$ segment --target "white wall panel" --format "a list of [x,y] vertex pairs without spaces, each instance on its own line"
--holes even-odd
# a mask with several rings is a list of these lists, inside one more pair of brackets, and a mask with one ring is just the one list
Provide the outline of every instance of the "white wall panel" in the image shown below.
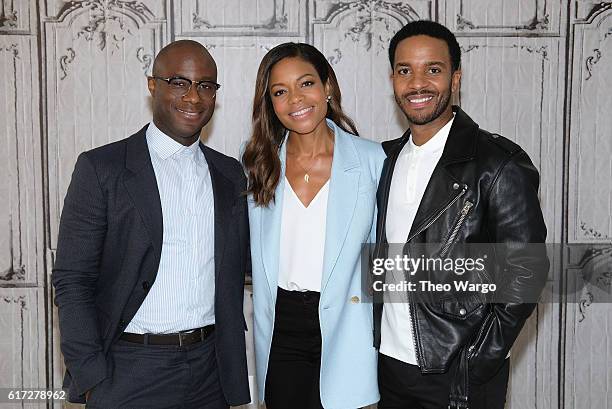
[[175,5],[176,33],[180,36],[195,36],[199,35],[210,36],[258,36],[262,35],[287,36],[300,36],[304,27],[304,7],[306,0],[225,0],[221,2],[217,0],[176,0]]
[[38,71],[36,42],[34,37],[26,36],[0,36],[0,136],[3,148],[0,152],[0,172],[3,176],[0,180],[0,205],[4,211],[0,214],[0,287],[4,284],[37,283],[43,271],[43,226],[41,164],[41,148],[38,105]]
[[559,40],[554,38],[471,38],[460,38],[463,71],[460,103],[462,107],[482,128],[494,133],[498,133],[518,143],[529,155],[541,175],[540,198],[548,230],[548,242],[559,242],[561,238],[562,156],[562,144],[558,141],[563,132],[562,122],[564,69],[563,56]]
[[561,18],[563,14],[562,2],[546,0],[444,0],[444,22],[450,29],[459,34],[476,35],[514,35],[518,34],[531,35],[537,34],[544,35],[559,35],[561,28]]
[[146,75],[149,71],[154,57],[164,41],[164,23],[144,3],[119,1],[100,1],[68,3],[58,16],[48,18],[44,24],[46,40],[46,73],[49,194],[51,248],[54,249],[61,207],[77,156],[84,151],[129,136],[150,120],[150,101],[146,84]]
[[611,216],[612,200],[612,163],[609,158],[612,153],[612,98],[612,79],[610,75],[612,63],[612,2],[607,7],[597,8],[597,14],[590,14],[588,20],[575,26],[571,91],[572,101],[571,107],[569,203],[569,242],[610,242],[612,238],[612,220]]

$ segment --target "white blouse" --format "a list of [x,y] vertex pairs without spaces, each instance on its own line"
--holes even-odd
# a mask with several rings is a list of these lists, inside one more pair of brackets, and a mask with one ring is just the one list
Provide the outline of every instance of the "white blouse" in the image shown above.
[[288,291],[316,291],[320,293],[323,268],[328,194],[329,190],[329,179],[322,187],[307,207],[304,206],[285,177],[281,226],[279,271],[278,286]]

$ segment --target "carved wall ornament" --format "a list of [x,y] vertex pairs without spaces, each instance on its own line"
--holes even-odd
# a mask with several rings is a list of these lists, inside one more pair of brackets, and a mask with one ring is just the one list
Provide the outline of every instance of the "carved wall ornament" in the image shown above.
[[59,19],[62,20],[68,15],[80,11],[89,11],[89,19],[88,24],[84,25],[77,33],[77,38],[83,38],[87,41],[92,41],[97,40],[98,47],[102,52],[110,42],[117,50],[125,39],[127,35],[132,35],[132,32],[127,22],[134,24],[137,30],[141,25],[153,18],[153,14],[144,3],[133,0],[85,0],[80,2],[74,1],[67,2],[59,13]]
[[460,47],[462,54],[465,54],[470,52],[476,49],[480,49],[480,45],[470,45],[466,47],[462,46],[460,46]]
[[541,55],[543,60],[548,60],[548,47],[546,46],[542,46],[537,48],[535,47],[520,45],[522,46],[516,45],[514,45],[513,48],[518,48],[527,52],[532,53],[540,54]]
[[136,56],[139,62],[141,62],[143,70],[146,76],[148,73],[149,68],[150,68],[153,61],[153,55],[151,54],[146,54],[145,51],[144,47],[139,47],[137,50]]
[[225,29],[230,28],[245,30],[243,29],[260,30],[286,30],[288,26],[288,15],[285,10],[285,0],[280,0],[280,3],[274,0],[273,14],[265,23],[253,25],[229,24],[217,25],[211,23],[200,15],[199,4],[196,2],[196,10],[192,16],[193,30],[200,30],[204,29],[208,30],[218,28],[223,28]]
[[342,58],[342,53],[340,49],[339,48],[335,48],[333,51],[333,55],[327,56],[327,58],[328,62],[332,65],[338,64]]
[[394,3],[381,0],[370,1],[364,0],[350,2],[339,2],[330,8],[326,16],[318,21],[329,24],[336,20],[342,20],[345,15],[354,15],[354,21],[346,27],[342,27],[345,31],[344,38],[363,45],[368,52],[376,42],[376,55],[385,50],[389,42],[396,30],[392,23],[395,19],[401,27],[408,22],[420,19],[421,18],[415,10],[407,4],[403,3]]
[[60,68],[62,72],[60,76],[60,80],[64,80],[67,77],[68,73],[68,65],[73,62],[76,54],[73,48],[69,47],[68,49],[67,47],[67,55],[65,55],[61,56],[59,60],[60,64]]
[[581,221],[580,224],[580,229],[585,237],[589,237],[597,239],[610,239],[611,237],[604,234],[591,227],[586,223]]
[[547,30],[549,27],[549,15],[547,14],[540,18],[535,16],[529,21],[524,24],[511,26],[497,25],[477,25],[462,15],[457,13],[456,24],[456,29],[459,31],[486,29],[505,29],[510,28],[516,30],[526,30],[530,31],[539,30]]
[[15,281],[25,281],[25,266],[21,265],[16,269],[12,266],[6,270],[0,273],[0,282]]
[[612,2],[601,2],[599,3],[594,5],[592,9],[590,10],[588,14],[584,19],[584,21],[589,23],[593,21],[597,16],[606,11],[611,10],[612,10]]
[[592,71],[593,67],[600,59],[602,55],[601,51],[598,49],[593,49],[594,55],[592,55],[586,58],[585,64],[587,72],[587,74],[585,78],[585,81],[589,80],[592,76]]
[[4,51],[9,52],[13,55],[13,58],[14,60],[19,59],[19,54],[18,45],[14,43],[7,47],[0,47],[0,51]]
[[586,292],[581,299],[579,303],[579,312],[580,316],[578,319],[579,323],[583,322],[586,317],[586,311],[589,306],[591,306],[592,302],[594,301],[594,297],[592,293],[588,292]]
[[[1,298],[4,303],[11,304],[18,304],[20,307],[23,314],[23,310],[27,310],[27,308],[26,297],[22,295],[22,296],[15,297],[11,297],[7,296]],[[22,320],[22,326],[23,324],[23,318]]]
[[17,27],[17,12],[13,10],[14,11],[8,11],[8,12],[3,9],[0,15],[0,28],[5,27],[9,28],[10,27]]

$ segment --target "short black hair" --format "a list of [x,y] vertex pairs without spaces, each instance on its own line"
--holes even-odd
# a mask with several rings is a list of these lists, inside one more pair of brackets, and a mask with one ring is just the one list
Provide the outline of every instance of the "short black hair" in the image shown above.
[[445,41],[447,43],[451,59],[452,67],[453,72],[459,69],[461,65],[461,49],[454,34],[448,28],[443,25],[433,21],[423,20],[418,20],[407,24],[395,34],[390,41],[389,50],[389,59],[392,70],[394,65],[395,55],[396,48],[401,41],[412,36],[425,35]]

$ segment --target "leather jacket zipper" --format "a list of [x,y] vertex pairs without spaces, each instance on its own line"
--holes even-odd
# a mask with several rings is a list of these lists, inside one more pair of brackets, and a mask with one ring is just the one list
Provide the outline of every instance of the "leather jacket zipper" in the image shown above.
[[[418,348],[417,341],[418,331],[416,323],[416,317],[414,313],[416,306],[411,292],[408,292],[408,307],[411,319],[413,336],[412,338],[417,364],[421,369],[425,369],[422,364],[423,361],[422,356],[422,351]],[[413,234],[407,239],[407,243],[423,231],[429,227],[438,219],[458,200],[467,192],[467,185],[464,184],[460,193],[456,196],[440,211],[436,214],[434,218],[423,227]]]
[[448,253],[451,247],[455,240],[457,235],[467,216],[474,204],[470,201],[466,201],[464,205],[459,214],[459,217],[446,241],[446,242],[443,246],[439,257],[444,258]]
[[462,189],[460,193],[451,200],[442,210],[437,213],[435,217],[431,220],[423,227],[409,236],[406,242],[410,242],[416,236],[428,228],[445,212],[458,200],[467,192],[468,187],[464,184]]

